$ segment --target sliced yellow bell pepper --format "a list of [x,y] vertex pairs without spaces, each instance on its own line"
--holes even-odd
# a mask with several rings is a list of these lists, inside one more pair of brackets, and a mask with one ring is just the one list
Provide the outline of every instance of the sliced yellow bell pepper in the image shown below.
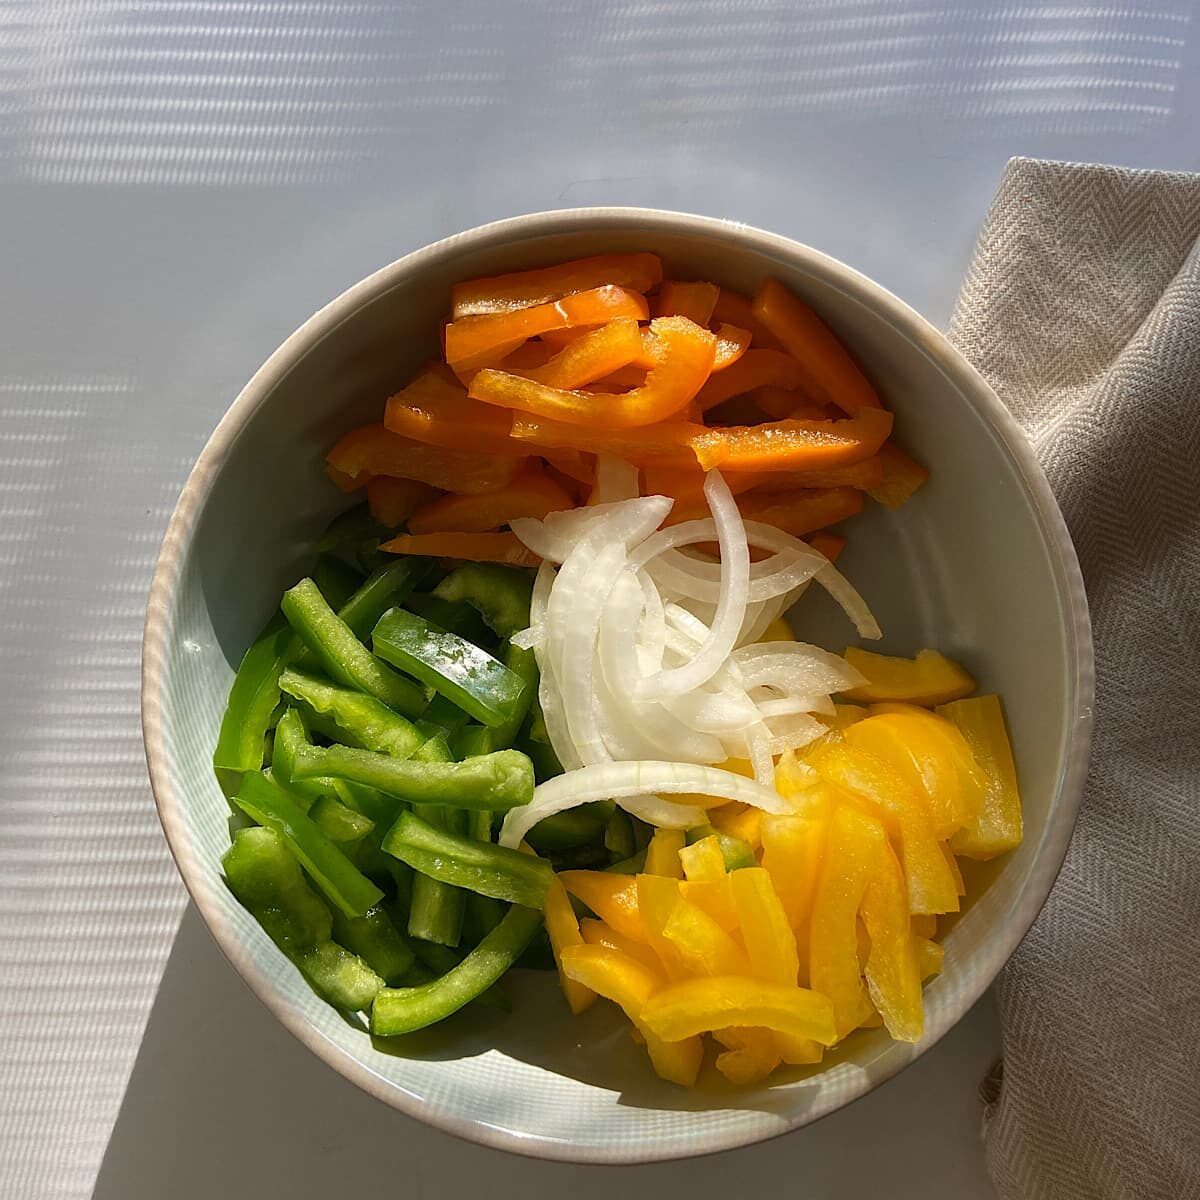
[[675,901],[663,928],[663,935],[675,948],[684,966],[691,975],[713,975],[746,974],[751,969],[746,954],[733,937],[701,909],[679,897]]
[[647,941],[659,956],[663,970],[670,979],[677,980],[687,977],[691,972],[675,944],[665,936],[665,927],[681,895],[679,882],[672,878],[649,874],[639,874],[635,879],[639,912]]
[[579,899],[601,919],[622,935],[644,943],[649,940],[639,912],[636,880],[631,876],[601,871],[569,870],[557,874],[570,895]]
[[831,733],[805,749],[805,759],[828,782],[860,798],[871,813],[883,819],[890,834],[896,841],[907,884],[910,911],[914,913],[937,913],[957,911],[959,904],[957,888],[934,834],[928,809],[922,798],[886,763],[874,756],[847,744],[839,734]]
[[740,1086],[748,1086],[766,1079],[780,1063],[781,1057],[777,1047],[777,1036],[766,1029],[751,1027],[731,1027],[726,1029],[714,1031],[714,1039],[727,1049],[718,1055],[716,1061],[717,1069],[731,1082]]
[[751,848],[757,851],[761,846],[761,830],[762,810],[734,801],[709,810],[708,814],[711,825],[721,832],[741,839],[749,844]]
[[718,880],[723,879],[726,873],[723,855],[718,840],[714,835],[702,839],[689,846],[685,846],[679,853],[684,875],[688,881]]
[[802,816],[794,817],[769,816],[764,818],[762,864],[769,874],[795,936],[800,964],[800,982],[808,983],[808,941],[813,899],[821,866],[833,803],[828,797],[823,804],[813,807]]
[[961,700],[939,707],[938,712],[956,725],[963,735],[985,779],[984,799],[978,815],[953,837],[951,844],[956,853],[970,858],[987,859],[1006,852],[1020,845],[1023,836],[1021,803],[1012,752],[1000,699],[993,694]]
[[737,916],[728,876],[719,880],[684,881],[679,884],[680,894],[684,899],[702,909],[723,929],[729,933],[737,932],[738,926]]
[[923,1030],[923,1012],[921,996],[921,976],[907,909],[905,883],[901,869],[889,845],[883,840],[877,850],[877,861],[862,898],[861,917],[871,941],[864,971],[870,995],[890,1034],[896,1040],[912,1042],[918,1041]]
[[961,666],[934,650],[924,648],[912,659],[882,655],[856,647],[847,647],[843,657],[868,680],[866,684],[842,693],[849,700],[870,702],[885,701],[904,701],[930,707],[965,697],[975,690],[975,681]]
[[776,618],[771,621],[758,639],[759,642],[789,641],[795,641],[795,635],[791,628],[783,618]]
[[869,710],[859,705],[842,703],[834,703],[835,714],[819,714],[818,718],[831,728],[843,732],[852,725],[866,718]]
[[657,974],[661,972],[661,964],[657,955],[649,945],[620,934],[604,921],[594,918],[584,918],[579,922],[580,930],[584,943],[591,945],[599,945],[623,954],[641,963]]
[[910,916],[910,923],[914,937],[932,939],[936,937],[937,925],[937,916],[932,914],[919,914]]
[[836,1037],[833,1008],[827,996],[811,990],[768,983],[742,976],[726,976],[689,980],[669,985],[652,996],[642,1009],[640,1026],[669,1042],[732,1026],[758,1026],[799,1037],[811,1038],[825,1045],[832,1045]]
[[549,884],[543,906],[544,921],[554,955],[562,989],[572,1013],[578,1014],[586,1010],[595,1000],[596,994],[563,973],[561,962],[562,953],[568,947],[584,944],[580,928],[567,893],[560,879],[555,875]]
[[677,879],[682,878],[684,873],[680,858],[680,852],[686,844],[684,830],[659,828],[655,831],[648,846],[644,870],[648,874]]
[[780,756],[776,765],[775,780],[776,790],[785,798],[793,800],[805,797],[812,789],[820,784],[820,778],[807,763],[800,760],[794,751],[788,751]]
[[772,885],[770,874],[764,868],[747,868],[731,873],[730,880],[742,936],[749,958],[752,975],[773,983],[795,986],[798,980],[799,963],[795,936],[779,897]]
[[819,1063],[823,1058],[825,1047],[813,1039],[797,1037],[793,1035],[776,1032],[773,1036],[776,1050],[783,1062],[792,1065],[810,1065]]
[[643,1019],[647,1008],[662,987],[664,981],[642,964],[615,951],[598,945],[568,947],[563,954],[563,970],[570,978],[619,1005],[645,1039],[648,1053],[655,1070],[660,1076],[683,1086],[692,1087],[698,1074],[703,1055],[702,1041],[698,1036],[682,1035],[664,1038]]
[[954,881],[957,893],[960,897],[966,895],[966,886],[958,863],[954,853],[949,844],[942,842],[940,846],[949,871]]
[[914,937],[918,964],[922,981],[940,974],[943,965],[944,949],[939,943],[923,937]]

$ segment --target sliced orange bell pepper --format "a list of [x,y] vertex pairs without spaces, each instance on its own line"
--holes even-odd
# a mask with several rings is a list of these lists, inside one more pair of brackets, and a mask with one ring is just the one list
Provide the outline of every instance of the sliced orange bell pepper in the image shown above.
[[543,906],[544,922],[554,955],[562,989],[572,1013],[578,1014],[589,1008],[596,998],[596,993],[565,974],[562,968],[561,957],[566,947],[584,945],[582,934],[568,895],[560,880],[555,875],[549,884]]
[[929,470],[913,459],[889,441],[881,448],[879,456],[882,469],[882,479],[869,489],[872,498],[890,508],[897,509],[909,500],[927,481],[930,474]]
[[826,531],[818,531],[805,539],[810,546],[825,556],[831,563],[836,562],[848,542],[844,535]]
[[774,419],[834,419],[841,414],[841,410],[831,404],[805,397],[798,391],[776,386],[764,386],[749,393],[748,397],[757,409]]
[[392,529],[396,528],[421,506],[430,502],[440,494],[437,489],[422,481],[384,476],[377,476],[368,480],[366,488],[368,508],[371,514],[380,524]]
[[453,531],[480,532],[498,529],[519,517],[543,519],[551,512],[568,510],[576,506],[575,498],[537,467],[529,465],[506,486],[496,491],[477,495],[445,495],[431,501],[412,513],[408,521],[408,531],[413,534],[437,533]]
[[893,417],[887,410],[863,408],[854,418],[834,421],[782,421],[753,426],[712,429],[693,437],[691,443],[697,459],[705,471],[714,467],[734,471],[821,470],[863,460],[876,454],[891,430]]
[[542,560],[525,547],[512,533],[504,532],[463,533],[458,531],[417,535],[404,534],[380,545],[379,549],[395,554],[455,559],[464,561],[493,562],[512,566],[539,567]]
[[467,452],[426,445],[391,432],[381,424],[362,426],[343,436],[328,453],[327,462],[347,476],[382,475],[413,479],[454,492],[473,494],[496,490],[511,482],[526,461],[519,457]]
[[[556,349],[540,339],[529,339],[500,362],[499,368],[507,371],[518,372],[544,366],[554,355]],[[454,382],[459,383],[458,377],[451,372]]]
[[783,346],[754,315],[751,300],[741,293],[721,287],[711,319],[714,323],[729,323],[735,326],[746,329],[751,333],[754,347],[784,350]]
[[660,285],[653,311],[655,316],[682,316],[703,327],[708,326],[717,302],[720,289],[715,284],[704,282],[688,282],[665,280]]
[[994,695],[984,695],[939,706],[938,713],[954,723],[963,735],[985,779],[984,799],[978,814],[951,839],[951,846],[957,854],[976,859],[992,858],[1020,845],[1023,835],[1022,811],[1015,766],[1000,699]]
[[683,868],[680,859],[680,852],[686,844],[683,830],[661,828],[656,829],[647,848],[644,871],[648,874],[675,879],[683,878]]
[[658,256],[646,253],[600,255],[561,263],[551,266],[462,282],[455,285],[451,294],[454,320],[477,315],[508,312],[514,309],[546,304],[575,293],[593,290],[607,284],[642,293],[650,290],[662,280],[662,265]]
[[785,492],[754,491],[740,498],[738,504],[744,520],[751,520],[774,526],[795,536],[811,533],[857,514],[863,507],[862,493],[853,487],[835,487],[822,489],[808,489]]
[[327,462],[325,470],[327,476],[334,485],[341,491],[348,494],[365,487],[369,482],[371,477],[365,472],[355,475],[348,475]]
[[765,1029],[750,1027],[731,1027],[726,1029],[713,1031],[714,1039],[727,1049],[718,1055],[716,1061],[717,1069],[732,1083],[739,1086],[748,1086],[766,1079],[782,1061],[777,1046],[778,1036]]
[[384,425],[393,432],[420,442],[480,454],[518,456],[522,450],[510,438],[511,419],[492,407],[471,399],[458,380],[448,381],[440,374],[428,368],[420,373],[403,389],[389,398],[385,406]]
[[923,1010],[921,996],[921,976],[916,944],[911,932],[903,872],[886,840],[879,848],[877,864],[862,896],[861,915],[870,943],[864,971],[871,998],[891,1036],[899,1041],[916,1042],[923,1032]]
[[639,466],[658,465],[686,467],[697,461],[691,445],[693,438],[703,432],[705,427],[681,421],[661,423],[630,430],[611,430],[574,425],[518,412],[512,416],[512,436],[517,442],[548,451],[567,449],[602,454],[609,454]]
[[[748,475],[750,486],[741,490],[763,490],[782,491],[791,489],[851,487],[867,491],[882,475],[881,458],[877,455],[860,461],[826,470],[792,472],[786,471],[753,473]],[[741,481],[741,477],[730,473],[730,477]]]
[[595,459],[593,455],[586,455],[576,450],[562,448],[556,450],[552,450],[542,455],[548,465],[560,474],[590,490],[595,480]]
[[[781,351],[759,348],[752,346],[734,362],[710,379],[697,396],[697,404],[705,411],[737,396],[765,387],[774,387],[794,391],[804,388],[810,380],[801,363]],[[797,394],[796,401],[803,399],[803,394]]]
[[681,881],[678,886],[682,898],[702,909],[723,929],[728,933],[736,932],[738,927],[736,910],[728,877],[716,880]]
[[799,963],[796,939],[781,901],[772,884],[772,877],[764,868],[744,868],[731,873],[730,879],[742,937],[750,960],[751,972],[755,977],[774,983],[795,986],[798,980]]
[[652,332],[664,345],[643,386],[618,394],[592,393],[550,387],[525,378],[493,370],[481,370],[471,382],[470,395],[478,400],[563,422],[612,429],[632,428],[666,420],[687,407],[711,372],[715,351],[715,335],[681,317],[656,318],[651,325]]
[[748,329],[726,323],[720,323],[715,330],[717,343],[712,370],[720,373],[740,360],[751,346],[752,336]]
[[750,968],[746,953],[731,935],[699,907],[677,896],[663,927],[662,936],[672,945],[689,975],[704,975],[747,974]]
[[882,820],[896,841],[907,884],[910,912],[915,913],[937,913],[958,911],[959,901],[957,889],[933,831],[930,816],[925,802],[898,773],[877,757],[851,746],[838,733],[830,733],[804,750],[804,759],[827,782],[864,802],[864,809]]
[[641,963],[600,945],[584,945],[565,948],[562,958],[564,972],[571,978],[620,1006],[645,1039],[647,1050],[655,1070],[660,1076],[683,1086],[693,1086],[703,1058],[703,1047],[699,1036],[686,1036],[663,1038],[644,1021],[644,1014],[662,987],[663,980]]
[[[576,389],[597,381],[632,362],[642,354],[642,332],[636,321],[623,316],[588,332],[567,344],[543,364],[511,372],[555,389]],[[500,368],[509,372],[507,361]]]
[[[643,475],[645,495],[666,495],[692,507],[704,506],[707,516],[707,506],[703,492],[705,475],[693,458],[690,466],[678,467],[652,464],[645,467]],[[734,496],[745,492],[757,485],[759,480],[767,476],[743,472],[730,474],[726,480]]]
[[718,880],[724,878],[726,871],[723,856],[718,839],[714,836],[708,836],[678,851],[685,878],[689,881]]
[[880,407],[877,393],[838,338],[812,309],[777,281],[769,278],[761,286],[753,301],[753,313],[804,366],[810,378],[815,380],[826,397],[852,416],[863,407]]
[[457,375],[499,363],[525,340],[553,330],[579,326],[600,325],[621,317],[643,320],[649,315],[645,299],[638,293],[611,285],[573,294],[553,302],[488,315],[470,316],[451,322],[445,329],[445,359]]
[[643,964],[656,974],[661,974],[661,963],[656,953],[648,944],[620,934],[604,921],[594,918],[584,918],[579,922],[582,938],[587,944],[603,946],[621,953]]
[[617,932],[627,937],[648,944],[649,938],[639,911],[636,877],[601,871],[571,870],[559,872],[558,876],[569,894],[580,900],[603,921]]
[[641,1026],[666,1040],[672,1041],[731,1026],[753,1026],[815,1040],[824,1045],[832,1045],[836,1038],[833,1008],[827,996],[815,991],[765,982],[742,976],[716,976],[671,984],[653,995],[641,1010]]
[[868,702],[899,701],[931,707],[963,698],[975,690],[975,681],[961,666],[934,650],[926,649],[919,651],[915,659],[888,656],[849,646],[844,652],[845,659],[869,680],[866,684],[842,693],[849,699]]

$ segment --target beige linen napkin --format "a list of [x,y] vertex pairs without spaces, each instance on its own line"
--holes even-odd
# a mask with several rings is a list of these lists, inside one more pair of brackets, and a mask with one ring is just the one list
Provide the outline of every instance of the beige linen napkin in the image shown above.
[[1051,899],[999,981],[1004,1050],[1002,1086],[988,1109],[985,1135],[988,1166],[1003,1200],[1200,1197],[1200,381],[1200,176],[1015,159],[1009,163],[984,226],[952,320],[951,337],[1007,403],[1035,447],[1075,540],[1091,604],[1097,659],[1096,728],[1090,776],[1074,839]]

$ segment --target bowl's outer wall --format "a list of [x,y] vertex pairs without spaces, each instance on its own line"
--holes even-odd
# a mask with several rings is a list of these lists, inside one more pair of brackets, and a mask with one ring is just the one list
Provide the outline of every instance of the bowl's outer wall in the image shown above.
[[[453,239],[385,269],[310,322],[329,326],[313,345],[309,326],[293,337],[248,388],[240,412],[259,401],[244,423],[228,417],[201,463],[168,536],[151,606],[147,652],[147,739],[156,794],[184,878],[226,954],[288,1026],[341,1071],[399,1107],[464,1136],[531,1153],[591,1161],[625,1161],[696,1154],[769,1136],[829,1112],[891,1074],[949,1028],[986,987],[1037,911],[1062,858],[1077,802],[1090,713],[1090,654],[1077,570],[1056,510],[1045,512],[1045,484],[997,425],[997,403],[937,336],[894,301],[882,311],[866,281],[817,254],[737,226],[669,215],[611,210],[518,222]],[[884,649],[907,654],[931,645],[963,660],[986,688],[1004,695],[1025,801],[1026,842],[1011,858],[976,872],[975,891],[946,938],[946,970],[926,991],[927,1037],[915,1050],[876,1033],[857,1036],[823,1071],[767,1088],[687,1094],[656,1080],[606,1004],[572,1019],[545,976],[520,981],[518,1013],[508,1020],[431,1032],[400,1056],[373,1048],[366,1035],[319,1001],[224,888],[219,858],[228,845],[228,807],[209,770],[212,749],[234,665],[287,586],[308,566],[316,533],[348,501],[322,479],[322,455],[342,431],[380,416],[383,402],[433,350],[454,280],[612,249],[659,251],[673,273],[748,290],[772,274],[809,300],[853,350],[897,414],[898,437],[934,469],[931,483],[899,514],[874,506],[850,525],[844,569],[872,604],[885,631]],[[829,605],[806,599],[792,616],[800,637],[839,649],[853,632]],[[515,237],[519,229],[563,231]]]

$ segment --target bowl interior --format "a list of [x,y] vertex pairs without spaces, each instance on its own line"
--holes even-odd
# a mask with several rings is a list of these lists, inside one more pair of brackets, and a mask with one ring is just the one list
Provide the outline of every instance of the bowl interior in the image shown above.
[[[507,1148],[572,1159],[626,1161],[701,1153],[779,1133],[832,1110],[894,1072],[947,1030],[986,987],[1027,926],[1052,882],[1074,817],[1081,737],[1080,634],[1072,614],[1072,556],[1047,493],[983,388],[934,332],[861,277],[809,250],[729,224],[657,213],[567,213],[503,225],[441,243],[380,272],[316,317],[256,377],[202,459],[171,533],[152,607],[147,735],[160,809],[184,877],[224,951],[284,1022],[336,1067],[389,1102],[454,1132]],[[799,1070],[756,1089],[733,1092],[711,1077],[690,1094],[658,1081],[613,1010],[601,1003],[579,1019],[568,1014],[550,973],[520,973],[511,1018],[457,1020],[406,1041],[402,1050],[373,1045],[365,1032],[320,1002],[223,886],[219,859],[229,842],[228,807],[211,774],[210,758],[232,673],[246,646],[277,605],[279,594],[307,568],[316,534],[348,501],[323,479],[322,455],[341,431],[379,416],[383,401],[431,354],[454,280],[609,250],[656,250],[674,274],[751,290],[770,273],[806,297],[853,349],[897,415],[898,438],[934,470],[930,484],[898,514],[874,506],[851,524],[843,567],[881,619],[885,650],[907,654],[932,645],[965,662],[982,684],[1005,698],[1025,802],[1026,841],[1015,855],[976,872],[962,913],[945,938],[945,970],[926,990],[927,1039],[917,1048],[894,1044],[880,1032],[856,1034],[821,1071]],[[814,595],[791,614],[799,636],[839,650],[854,634],[843,618]]]

